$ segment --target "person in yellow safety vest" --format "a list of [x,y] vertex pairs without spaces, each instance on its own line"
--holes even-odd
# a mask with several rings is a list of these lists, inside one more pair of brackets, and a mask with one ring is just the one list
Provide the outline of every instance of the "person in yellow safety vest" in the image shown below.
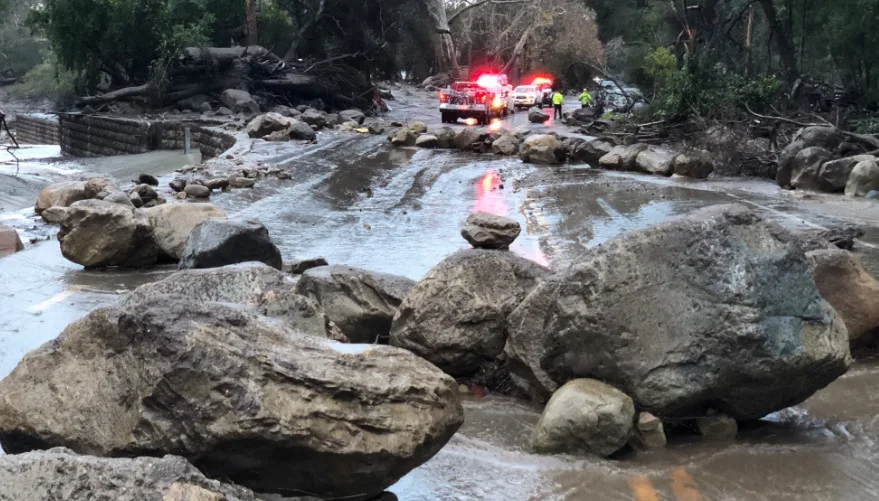
[[562,107],[564,100],[564,96],[560,91],[556,90],[552,95],[552,100],[554,111],[554,119],[562,119]]
[[578,98],[581,104],[581,108],[588,108],[592,101],[592,97],[590,93],[584,88],[582,92]]

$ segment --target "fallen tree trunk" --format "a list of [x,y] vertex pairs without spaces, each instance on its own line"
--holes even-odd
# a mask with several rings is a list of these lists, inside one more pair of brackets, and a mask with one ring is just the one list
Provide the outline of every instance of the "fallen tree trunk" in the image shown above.
[[80,106],[101,104],[113,101],[122,100],[133,97],[146,95],[149,91],[150,83],[142,85],[122,88],[99,96],[90,96],[82,98],[75,105]]

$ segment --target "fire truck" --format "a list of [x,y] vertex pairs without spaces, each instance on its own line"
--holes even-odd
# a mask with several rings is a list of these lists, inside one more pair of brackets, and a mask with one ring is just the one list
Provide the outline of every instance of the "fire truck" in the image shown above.
[[509,84],[506,75],[483,74],[474,81],[467,81],[455,82],[449,87],[439,92],[440,111],[443,123],[456,123],[459,118],[475,120],[477,124],[486,125],[490,123],[492,119],[504,117],[515,112],[512,96],[512,88]]

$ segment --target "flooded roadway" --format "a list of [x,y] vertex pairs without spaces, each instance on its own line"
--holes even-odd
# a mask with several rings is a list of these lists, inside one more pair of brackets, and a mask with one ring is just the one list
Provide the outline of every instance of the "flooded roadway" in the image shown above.
[[[292,180],[261,180],[254,189],[215,194],[212,201],[232,215],[256,216],[266,224],[286,259],[323,255],[329,261],[418,278],[447,254],[468,246],[459,235],[460,222],[473,210],[486,210],[518,219],[525,229],[512,251],[557,268],[575,260],[588,249],[620,233],[642,228],[710,204],[740,201],[789,227],[825,227],[849,222],[872,227],[861,252],[872,273],[879,274],[879,204],[827,196],[781,192],[769,182],[733,180],[699,182],[593,171],[583,166],[541,168],[521,164],[518,160],[445,151],[388,148],[383,137],[325,133],[317,145],[304,148],[256,142],[249,155],[290,172]],[[466,424],[435,458],[409,474],[391,489],[403,501],[454,500],[679,500],[863,500],[879,498],[879,448],[872,438],[879,436],[879,398],[873,388],[879,381],[877,362],[861,361],[848,374],[801,406],[775,414],[757,425],[743,429],[735,444],[700,443],[687,429],[677,430],[667,450],[637,453],[610,460],[531,454],[526,444],[540,411],[527,404],[499,398],[466,399]],[[140,284],[162,278],[174,269],[157,268],[146,271],[86,271],[62,258],[55,239],[28,244],[26,250],[0,261],[0,378],[9,372],[25,353],[57,335],[71,321]],[[6,209],[0,217],[13,222],[27,240],[55,233],[24,210]],[[105,173],[109,165],[84,162],[82,168]]]

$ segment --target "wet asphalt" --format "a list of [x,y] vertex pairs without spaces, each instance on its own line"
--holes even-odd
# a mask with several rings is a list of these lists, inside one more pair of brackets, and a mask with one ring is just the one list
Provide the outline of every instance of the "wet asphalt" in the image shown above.
[[[572,262],[591,248],[623,232],[637,230],[711,204],[740,202],[791,228],[824,228],[841,224],[862,224],[869,232],[858,250],[870,271],[879,277],[879,204],[834,196],[783,191],[764,180],[727,179],[695,181],[596,171],[587,166],[535,167],[510,158],[411,148],[391,149],[382,136],[326,132],[310,147],[256,141],[248,149],[247,157],[288,171],[291,180],[264,179],[254,189],[215,194],[212,200],[231,216],[255,217],[265,223],[286,259],[323,256],[332,264],[346,264],[418,279],[445,256],[468,245],[459,235],[460,224],[471,211],[481,210],[516,218],[524,228],[512,251],[557,269]],[[870,500],[879,498],[879,397],[873,388],[879,381],[879,365],[869,358],[801,406],[782,411],[744,429],[735,443],[704,443],[686,429],[677,430],[666,450],[624,455],[613,460],[533,455],[527,446],[540,409],[505,398],[465,398],[466,422],[460,431],[436,457],[408,475],[392,488],[401,500],[634,500],[638,501],[765,500]],[[0,200],[7,200],[0,221],[18,228],[26,242],[27,250],[0,260],[0,378],[12,370],[24,354],[58,335],[68,323],[141,284],[163,278],[174,271],[172,266],[138,271],[87,271],[63,258],[53,232],[27,208],[34,194],[17,187],[19,195],[2,198],[13,186],[0,177]],[[43,162],[38,155],[26,176],[14,177],[33,191],[45,181],[68,177],[77,169],[126,178],[110,162]],[[392,103],[391,116],[421,119],[431,125],[441,125],[426,99],[415,96]],[[165,182],[172,176],[165,160],[143,164]],[[549,127],[528,125],[522,112],[496,127]],[[9,165],[0,163],[0,175],[12,176]],[[54,157],[49,149],[42,158]]]

